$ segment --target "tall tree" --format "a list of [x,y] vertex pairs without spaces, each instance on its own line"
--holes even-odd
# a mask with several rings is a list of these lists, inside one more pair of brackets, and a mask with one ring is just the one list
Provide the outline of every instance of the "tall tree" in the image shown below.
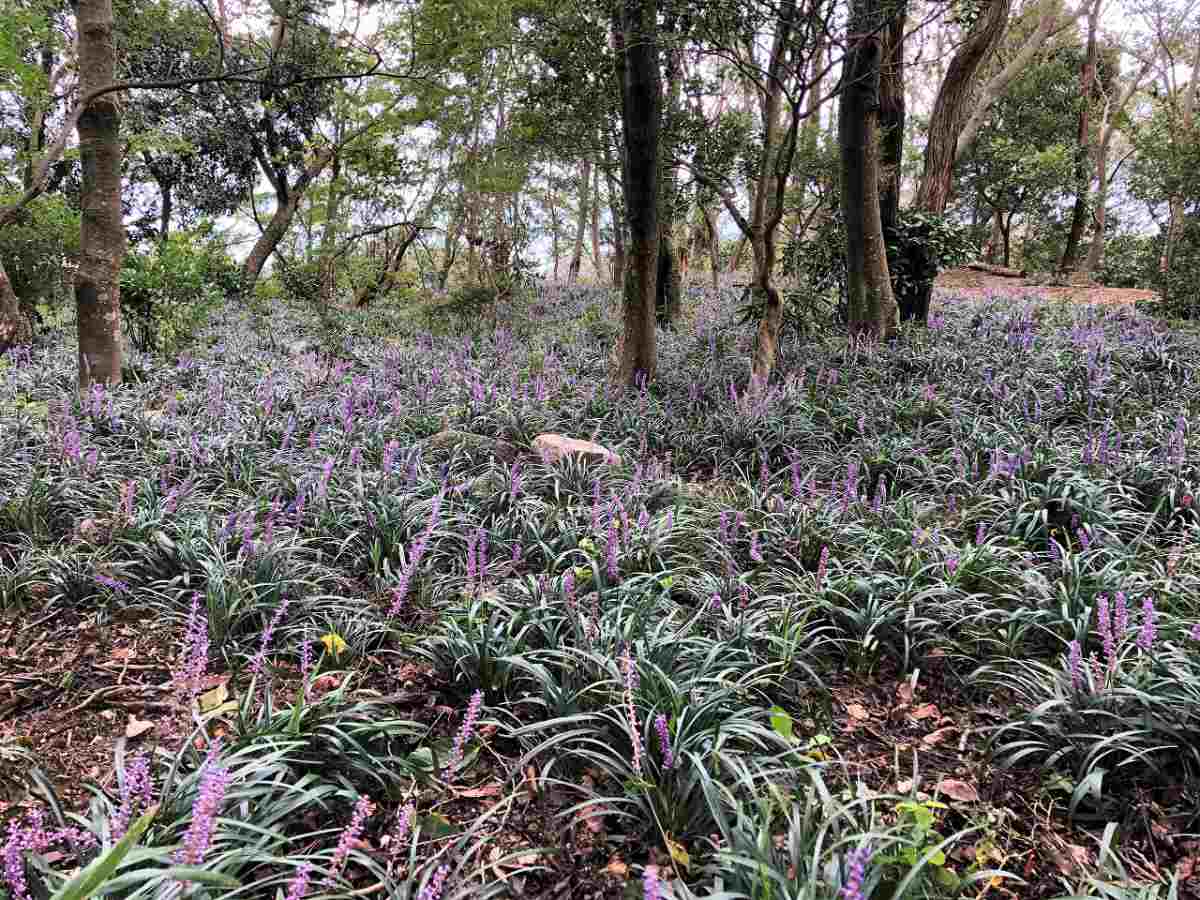
[[[79,389],[84,392],[92,383],[115,384],[121,381],[120,269],[124,257],[125,243],[121,199],[122,146],[120,140],[120,108],[115,91],[92,99],[82,110],[77,127],[83,176],[80,256],[75,282],[78,336]],[[80,91],[84,97],[115,82],[114,22],[112,0],[77,0],[78,56]]]
[[1091,175],[1091,99],[1096,93],[1095,86],[1097,71],[1097,31],[1102,0],[1092,0],[1088,10],[1087,40],[1085,54],[1081,68],[1079,85],[1080,97],[1077,138],[1075,150],[1074,177],[1075,197],[1067,239],[1059,266],[1059,272],[1066,273],[1072,271],[1077,265],[1080,245],[1086,223]]
[[579,179],[579,202],[576,229],[571,258],[568,269],[568,284],[575,284],[578,280],[583,252],[583,245],[589,214],[589,193],[591,186],[592,162],[590,158],[585,158],[581,168]]
[[633,388],[640,378],[653,378],[657,367],[655,313],[659,247],[658,211],[659,199],[661,111],[662,99],[658,55],[657,0],[623,0],[614,22],[615,60],[621,91],[621,109],[625,157],[623,194],[630,239],[623,302],[623,330],[615,376],[618,384]]
[[[949,199],[958,140],[970,113],[976,75],[982,63],[1003,35],[1011,8],[1011,0],[985,0],[975,11],[975,18],[950,63],[940,85],[928,126],[923,173],[914,203],[916,210],[940,215],[944,213]],[[900,318],[926,323],[932,290],[932,278],[922,280],[916,289],[903,292],[899,299]],[[929,246],[918,244],[909,249],[913,270],[922,272],[937,271]]]
[[881,213],[881,181],[879,120],[881,112],[881,71],[893,46],[891,24],[885,21],[881,0],[854,0],[850,17],[848,51],[845,61],[839,116],[839,138],[841,150],[842,211],[847,235],[847,276],[848,318],[851,333],[886,339],[895,333],[898,322],[897,310],[891,287]]

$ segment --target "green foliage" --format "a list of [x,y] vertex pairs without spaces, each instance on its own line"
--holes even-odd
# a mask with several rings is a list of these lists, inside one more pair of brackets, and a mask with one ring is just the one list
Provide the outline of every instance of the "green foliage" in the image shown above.
[[1192,320],[1200,319],[1200,222],[1190,218],[1186,223],[1172,257],[1170,269],[1165,273],[1159,273],[1156,282],[1162,300],[1148,305],[1149,310],[1158,315],[1169,318]]
[[[27,309],[42,303],[54,307],[64,303],[70,295],[70,280],[65,265],[78,253],[79,213],[70,207],[61,196],[42,196],[27,206],[17,222],[0,230],[0,254],[17,297]],[[0,196],[0,207],[16,198],[10,196]]]
[[1158,267],[1162,246],[1162,238],[1145,235],[1129,233],[1107,236],[1102,264],[1096,275],[1101,283],[1111,287],[1126,288],[1145,288],[1153,285],[1159,276]]
[[914,293],[926,289],[941,270],[959,265],[968,260],[974,251],[968,230],[944,217],[916,210],[901,210],[895,233],[886,236],[889,270],[896,296]]
[[146,251],[136,251],[126,255],[121,273],[121,298],[122,314],[129,335],[135,346],[142,350],[172,354],[189,344],[205,324],[216,307],[237,291],[240,283],[238,270],[213,235],[211,227],[205,226],[192,231],[175,233]]

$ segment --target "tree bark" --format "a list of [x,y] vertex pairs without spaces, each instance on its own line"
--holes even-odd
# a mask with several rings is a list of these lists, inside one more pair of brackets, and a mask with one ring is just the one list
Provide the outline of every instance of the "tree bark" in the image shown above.
[[571,259],[568,270],[568,284],[574,285],[578,280],[582,258],[585,233],[589,216],[589,193],[591,185],[592,165],[592,159],[586,158],[582,165],[580,175],[579,205],[576,231]]
[[893,336],[899,322],[891,285],[883,235],[880,191],[880,149],[879,134],[881,70],[891,49],[879,29],[882,19],[879,0],[855,0],[851,15],[850,32],[852,36],[845,62],[846,71],[840,100],[839,139],[841,154],[842,206],[847,236],[847,269],[848,321],[851,334],[885,338]]
[[336,237],[340,228],[340,213],[342,193],[340,180],[341,168],[340,156],[335,155],[331,161],[329,182],[325,208],[325,216],[318,255],[321,280],[322,302],[328,305],[334,303],[337,287],[335,256]]
[[603,267],[601,250],[600,223],[599,211],[600,207],[600,166],[596,164],[593,168],[592,201],[591,206],[591,233],[592,253],[597,283],[602,283],[602,275]]
[[252,289],[260,276],[267,260],[285,236],[293,220],[305,192],[314,180],[318,178],[334,157],[334,149],[327,147],[319,150],[313,160],[299,177],[295,185],[281,189],[279,183],[275,185],[277,204],[273,215],[252,248],[243,266],[243,289],[248,291]]
[[613,246],[611,276],[612,287],[623,288],[626,264],[625,221],[621,206],[621,195],[620,190],[610,170],[606,167],[605,175],[608,188],[610,214],[613,232]]
[[[1011,0],[986,0],[950,63],[939,89],[929,123],[922,176],[913,208],[938,215],[943,214],[949,200],[958,140],[969,115],[975,77],[981,64],[1003,35],[1011,9]],[[919,284],[912,290],[905,291],[899,299],[900,319],[926,323],[932,291],[932,273],[936,274],[936,262],[923,243],[907,249],[910,255],[909,263],[915,271],[923,273]]]
[[907,0],[901,0],[890,13],[891,17],[881,35],[883,39],[879,78],[880,177],[879,194],[881,220],[885,239],[893,234],[898,225],[900,201],[905,122],[906,118],[904,77],[904,37],[907,18]]
[[936,98],[928,129],[929,133],[924,159],[924,170],[915,203],[917,209],[938,214],[943,214],[949,199],[957,142],[969,114],[975,76],[983,60],[994,48],[1003,34],[1010,13],[1011,0],[987,0],[948,67]]
[[1068,236],[1059,267],[1061,274],[1075,270],[1078,260],[1079,249],[1086,221],[1091,174],[1089,165],[1091,132],[1090,127],[1090,100],[1095,92],[1098,17],[1101,0],[1094,0],[1088,12],[1088,29],[1086,49],[1080,77],[1081,102],[1074,165],[1075,199]]
[[[1180,103],[1180,122],[1181,140],[1191,141],[1194,122],[1196,95],[1197,88],[1200,83],[1200,38],[1197,37],[1190,75]],[[1173,261],[1175,249],[1183,232],[1185,215],[1183,198],[1178,195],[1173,195],[1168,198],[1169,219],[1160,268],[1164,274],[1169,271]]]
[[657,7],[655,0],[624,0],[619,31],[621,45],[615,55],[618,76],[621,86],[623,132],[627,163],[625,170],[624,201],[630,236],[629,269],[625,282],[623,309],[623,333],[615,379],[623,387],[634,387],[641,378],[653,378],[656,368],[655,304],[659,247],[658,208],[659,200],[661,104],[662,100],[658,62]]
[[32,337],[32,324],[23,311],[1,260],[0,261],[0,354],[14,345],[28,343]]
[[1036,27],[1009,63],[986,83],[973,102],[973,109],[956,141],[955,160],[960,159],[973,143],[986,119],[988,110],[994,102],[1002,96],[1009,83],[1027,68],[1049,37],[1074,19],[1075,13],[1064,16],[1062,12],[1062,0],[1044,0],[1045,4]]
[[[90,101],[79,117],[77,127],[82,170],[80,256],[75,281],[78,336],[78,372],[80,392],[85,391],[94,383],[117,384],[121,379],[121,329],[119,299],[119,273],[126,249],[121,204],[122,149],[119,138],[120,110],[115,94],[107,94]],[[115,82],[115,50],[112,0],[77,0],[79,89],[82,95]]]

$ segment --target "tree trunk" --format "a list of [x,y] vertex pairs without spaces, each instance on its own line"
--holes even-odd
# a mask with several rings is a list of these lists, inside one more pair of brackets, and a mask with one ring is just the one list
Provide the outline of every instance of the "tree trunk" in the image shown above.
[[891,17],[881,34],[883,40],[879,77],[879,103],[878,118],[880,134],[880,167],[879,198],[882,227],[885,238],[890,239],[898,225],[900,201],[905,122],[906,117],[904,75],[904,38],[907,16],[907,0],[901,0],[890,13]]
[[[465,222],[466,213],[465,198],[460,197],[459,203],[451,223],[445,234],[442,263],[438,275],[438,289],[442,292],[446,291],[450,272],[457,255],[460,238]],[[557,257],[555,272],[557,278]]]
[[1074,164],[1075,200],[1067,240],[1058,270],[1064,274],[1075,269],[1077,264],[1080,244],[1086,222],[1091,175],[1089,166],[1090,152],[1090,100],[1095,92],[1098,17],[1101,0],[1094,0],[1088,14],[1088,32],[1086,50],[1080,78],[1081,102]]
[[618,385],[633,388],[640,378],[653,378],[656,367],[655,303],[659,248],[658,208],[660,164],[661,90],[658,63],[657,10],[656,0],[624,0],[616,67],[621,87],[623,135],[626,154],[624,201],[630,236],[630,266],[625,281],[623,307],[623,330],[616,375]]
[[[993,208],[991,218],[991,229],[985,255],[985,261],[990,264],[997,264],[997,256],[1003,252],[1003,212],[998,208]],[[1004,266],[1009,265],[1005,261]]]
[[[958,140],[970,111],[975,76],[981,64],[1003,35],[1011,7],[1011,0],[986,0],[950,63],[939,89],[929,123],[922,177],[913,208],[938,215],[944,213],[949,199]],[[921,275],[917,284],[898,298],[901,319],[926,323],[937,263],[923,243],[908,248],[910,265]]]
[[588,206],[591,183],[592,161],[588,157],[583,163],[580,175],[579,208],[576,232],[573,249],[568,271],[568,284],[574,285],[578,279],[581,265],[585,232],[590,213]]
[[600,230],[600,166],[596,164],[593,168],[593,179],[591,213],[591,233],[592,253],[597,283],[601,283],[603,265],[602,260]]
[[[1200,77],[1200,36],[1196,42],[1189,80],[1180,103],[1180,129],[1183,141],[1191,141],[1194,122],[1195,99]],[[1183,196],[1172,195],[1168,198],[1169,218],[1160,269],[1164,274],[1169,271],[1172,264],[1175,249],[1183,232],[1185,215]]]
[[613,234],[613,246],[611,276],[613,287],[623,288],[626,263],[626,254],[624,217],[621,207],[621,198],[620,191],[610,171],[606,170],[606,178],[609,194],[609,203]]
[[973,109],[956,141],[955,160],[959,159],[973,143],[986,118],[989,108],[1004,92],[1009,83],[1027,68],[1052,33],[1060,27],[1060,22],[1073,20],[1073,16],[1062,17],[1062,0],[1044,0],[1045,4],[1036,27],[1010,62],[998,73],[989,80],[972,103]]
[[879,136],[880,98],[877,93],[881,90],[880,67],[885,64],[886,39],[881,37],[879,0],[855,0],[851,18],[850,31],[853,37],[848,49],[845,81],[841,95],[839,118],[839,141],[841,153],[842,207],[847,236],[847,268],[848,320],[851,334],[883,338],[891,337],[897,329],[897,311],[892,291],[883,236],[879,186],[881,174]]
[[330,163],[334,155],[333,148],[322,148],[297,180],[295,186],[281,189],[276,185],[277,205],[272,217],[252,248],[243,266],[243,289],[248,291],[252,289],[260,276],[265,263],[287,233],[306,190]]
[[720,261],[719,230],[719,211],[715,205],[704,207],[704,213],[711,273],[712,288],[714,292],[719,291]]
[[32,337],[32,328],[31,323],[22,310],[2,261],[0,259],[0,354],[14,345],[28,343]]
[[159,238],[161,242],[166,242],[169,237],[173,212],[173,188],[169,181],[164,180],[159,182],[161,202]]
[[325,217],[318,256],[321,280],[322,302],[328,305],[335,301],[337,281],[335,257],[336,237],[340,227],[341,186],[340,181],[341,165],[340,156],[335,155],[331,162],[330,178],[326,200]]
[[[79,391],[86,391],[93,383],[116,384],[121,380],[121,329],[119,299],[119,274],[126,246],[121,203],[122,148],[119,140],[120,108],[115,94],[107,94],[90,102],[79,118],[77,128],[82,172],[80,253],[75,282],[78,336]],[[115,50],[112,0],[78,0],[77,7],[79,85],[82,96],[115,82]]]

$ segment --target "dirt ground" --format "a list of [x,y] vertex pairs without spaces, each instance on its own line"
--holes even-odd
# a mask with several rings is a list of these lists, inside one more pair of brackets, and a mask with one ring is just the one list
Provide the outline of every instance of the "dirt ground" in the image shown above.
[[935,286],[955,294],[981,298],[990,294],[1025,295],[1050,299],[1102,305],[1129,305],[1141,300],[1154,299],[1158,294],[1148,290],[1112,288],[1096,284],[1086,284],[1066,286],[1056,286],[1035,283],[1028,278],[1015,278],[994,275],[966,268],[959,268],[944,272],[936,279]]

